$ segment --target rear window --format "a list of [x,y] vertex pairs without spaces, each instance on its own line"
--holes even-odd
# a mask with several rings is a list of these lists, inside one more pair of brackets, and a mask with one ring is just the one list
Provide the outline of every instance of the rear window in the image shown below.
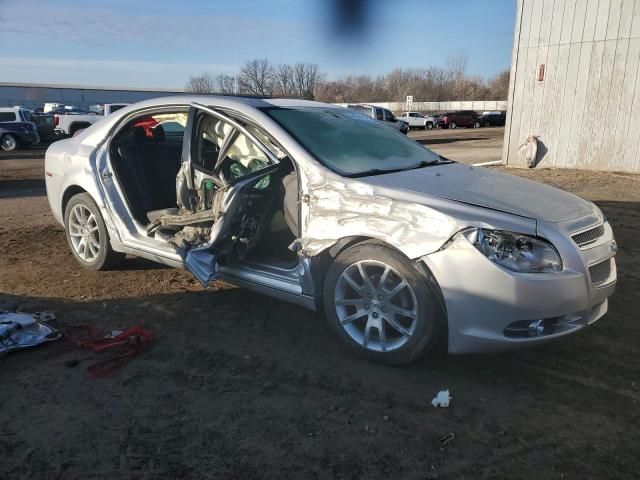
[[16,116],[15,112],[0,112],[0,122],[12,122],[17,120],[17,116]]

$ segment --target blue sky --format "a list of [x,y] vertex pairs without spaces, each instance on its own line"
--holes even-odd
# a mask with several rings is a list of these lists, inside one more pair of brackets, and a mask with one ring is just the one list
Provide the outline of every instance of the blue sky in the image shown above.
[[239,67],[246,59],[267,58],[274,63],[303,61],[318,63],[330,79],[350,74],[383,74],[397,67],[421,67],[444,64],[448,55],[463,50],[469,55],[468,73],[492,76],[510,65],[515,13],[515,0],[368,0],[368,29],[359,36],[338,36],[333,20],[333,0],[209,0],[108,0],[0,0],[0,82],[30,82],[165,88],[182,88],[190,75],[202,73],[234,73],[234,49]]

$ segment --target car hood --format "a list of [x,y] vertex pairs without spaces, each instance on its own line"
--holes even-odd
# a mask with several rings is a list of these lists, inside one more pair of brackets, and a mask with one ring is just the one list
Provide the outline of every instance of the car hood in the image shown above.
[[474,167],[457,163],[453,163],[382,175],[358,178],[358,180],[369,185],[398,191],[437,197],[473,205],[546,222],[561,222],[585,216],[594,212],[592,203],[571,194],[555,188],[519,177],[480,167]]

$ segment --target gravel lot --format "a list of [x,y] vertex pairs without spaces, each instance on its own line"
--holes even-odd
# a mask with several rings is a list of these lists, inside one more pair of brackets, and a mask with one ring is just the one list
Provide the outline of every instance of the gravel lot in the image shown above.
[[419,129],[412,129],[408,135],[421,143],[435,150],[442,155],[460,162],[469,163],[476,163],[501,160],[504,134],[504,127],[490,127],[477,129],[465,128],[459,128],[454,130],[444,129],[423,130]]
[[[129,258],[117,271],[89,272],[81,270],[70,255],[62,229],[51,218],[44,190],[42,156],[37,150],[0,155],[0,308],[56,311],[61,327],[85,322],[110,330],[140,323],[156,334],[155,346],[109,377],[91,381],[81,365],[70,369],[63,362],[79,354],[65,350],[60,343],[0,358],[0,477],[45,479],[312,478],[480,479],[485,478],[534,479],[638,478],[640,433],[640,340],[637,329],[640,306],[640,247],[637,242],[640,220],[640,177],[590,172],[535,170],[510,171],[581,195],[597,202],[612,223],[619,243],[619,283],[607,316],[587,330],[544,348],[505,355],[449,357],[436,351],[414,365],[398,368],[376,366],[352,358],[334,339],[320,316],[286,303],[218,283],[204,292],[188,273]],[[503,129],[411,132],[452,159],[482,161],[493,158]],[[430,400],[444,387],[454,396],[450,409],[433,409]],[[456,439],[443,447],[438,439],[452,431]]]

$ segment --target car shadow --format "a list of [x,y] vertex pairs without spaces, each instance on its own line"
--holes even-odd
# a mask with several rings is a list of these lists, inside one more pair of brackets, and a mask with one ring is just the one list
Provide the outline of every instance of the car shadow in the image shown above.
[[34,197],[46,195],[45,179],[20,179],[18,180],[6,180],[0,181],[0,198],[7,199],[5,198]]

